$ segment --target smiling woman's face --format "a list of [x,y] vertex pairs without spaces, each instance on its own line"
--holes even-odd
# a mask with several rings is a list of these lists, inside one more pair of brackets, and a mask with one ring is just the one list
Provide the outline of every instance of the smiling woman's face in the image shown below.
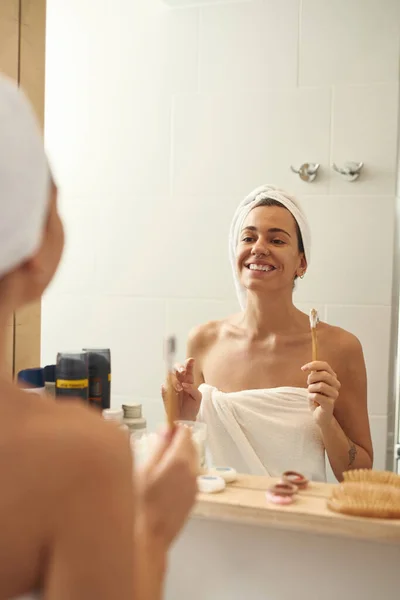
[[242,285],[249,290],[270,291],[288,288],[292,289],[295,278],[305,272],[307,265],[304,255],[299,248],[299,240],[296,222],[293,216],[286,208],[278,206],[258,206],[251,211],[245,220],[239,239],[236,255],[237,268]]

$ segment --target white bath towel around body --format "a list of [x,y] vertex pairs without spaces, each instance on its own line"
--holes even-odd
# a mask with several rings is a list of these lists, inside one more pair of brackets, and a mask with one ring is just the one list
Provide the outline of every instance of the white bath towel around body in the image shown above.
[[212,464],[216,466],[231,466],[241,473],[279,477],[285,470],[295,470],[300,472],[312,481],[326,481],[325,450],[319,428],[315,423],[309,407],[308,393],[306,388],[290,387],[251,390],[229,393],[222,392],[207,384],[202,384],[199,388],[203,396],[198,420],[206,423],[208,427],[208,447]]

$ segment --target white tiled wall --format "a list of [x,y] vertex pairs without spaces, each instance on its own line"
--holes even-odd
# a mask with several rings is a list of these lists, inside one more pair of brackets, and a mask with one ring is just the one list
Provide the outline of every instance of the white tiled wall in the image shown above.
[[[113,399],[116,404],[127,398],[143,401],[151,426],[163,419],[159,388],[162,378],[162,338],[166,332],[177,332],[181,357],[184,353],[185,339],[190,326],[237,310],[226,249],[231,214],[242,196],[261,183],[271,182],[299,194],[310,217],[313,233],[313,257],[308,276],[297,285],[296,303],[308,311],[313,304],[327,320],[357,333],[364,347],[369,377],[369,404],[377,467],[384,467],[388,393],[387,383],[392,292],[392,271],[400,46],[400,1],[394,0],[261,0],[213,3],[193,0],[191,7],[172,9],[160,0],[48,0],[46,142],[61,190],[60,204],[67,228],[67,247],[61,270],[43,302],[43,362],[53,361],[57,350],[91,344],[111,346],[113,354]],[[345,182],[329,165],[349,160],[366,162],[362,177],[355,183]],[[303,183],[289,168],[308,161],[321,163],[319,176],[313,184]]]

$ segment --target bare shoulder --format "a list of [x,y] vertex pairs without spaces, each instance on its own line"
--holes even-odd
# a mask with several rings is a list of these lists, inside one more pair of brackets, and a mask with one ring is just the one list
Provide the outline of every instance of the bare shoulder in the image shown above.
[[31,434],[36,439],[40,439],[42,446],[53,447],[54,456],[61,462],[77,466],[82,463],[82,456],[85,456],[85,470],[92,461],[95,469],[104,469],[113,464],[124,456],[130,457],[129,446],[126,442],[126,437],[114,423],[105,422],[95,410],[85,406],[79,400],[63,404],[56,404],[44,414],[38,415],[35,419],[31,419],[30,428]]
[[225,319],[209,321],[193,328],[190,332],[188,338],[188,356],[192,356],[195,357],[210,349],[211,346],[217,341],[224,330],[231,323],[231,316]]
[[324,323],[320,323],[320,333],[321,346],[324,350],[326,355],[332,357],[334,363],[342,370],[348,370],[353,365],[360,366],[364,361],[363,351],[361,343],[357,336],[342,328]]
[[[100,475],[113,465],[130,460],[129,446],[123,433],[113,424],[104,421],[100,416],[77,400],[63,404],[55,402],[51,399],[38,398],[31,394],[16,391],[14,400],[19,401],[17,414],[12,408],[6,412],[2,427],[2,442],[17,461],[21,460],[20,470],[16,469],[13,474],[24,473],[25,469],[42,473],[41,481],[46,483],[40,488],[50,494],[52,488],[60,489],[58,484],[62,481],[62,486],[68,486],[80,473],[84,474],[90,465],[92,474]],[[7,473],[6,466],[0,461],[3,476],[14,477],[12,472]],[[24,474],[29,480],[29,473]],[[29,455],[29,462],[25,459]]]
[[[58,534],[72,523],[84,523],[88,513],[94,514],[94,507],[108,501],[108,493],[123,488],[125,495],[129,494],[132,484],[132,467],[129,443],[125,436],[114,424],[103,421],[100,416],[77,401],[62,404],[53,400],[2,386],[0,390],[0,480],[3,488],[0,497],[0,553],[4,558],[0,565],[0,582],[10,589],[9,597],[34,587],[43,568],[42,556],[48,552]],[[18,578],[14,566],[18,564]]]

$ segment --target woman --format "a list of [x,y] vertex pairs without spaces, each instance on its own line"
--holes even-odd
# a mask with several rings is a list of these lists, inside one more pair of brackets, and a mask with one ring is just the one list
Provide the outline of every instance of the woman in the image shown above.
[[321,322],[318,326],[319,360],[311,363],[311,341],[309,317],[293,306],[294,280],[305,275],[310,255],[310,235],[307,221],[297,201],[284,192],[271,186],[264,186],[255,190],[239,205],[232,223],[230,237],[230,254],[237,292],[243,312],[222,320],[201,325],[191,332],[188,344],[188,361],[176,369],[176,388],[179,393],[182,419],[205,421],[208,425],[209,445],[214,464],[228,464],[242,472],[278,476],[285,470],[298,470],[315,480],[325,480],[325,450],[336,478],[341,481],[344,470],[354,468],[371,468],[373,455],[367,408],[366,373],[361,345],[353,335],[341,329]]
[[[155,455],[144,471],[132,477],[131,451],[125,434],[79,403],[57,403],[48,398],[22,392],[3,374],[0,378],[0,599],[8,599],[37,590],[47,599],[66,600],[157,600],[161,599],[168,549],[183,525],[194,501],[196,490],[196,453],[187,431],[166,432]],[[57,268],[63,248],[63,229],[57,210],[57,190],[50,177],[40,133],[29,105],[14,85],[5,80],[0,80],[0,200],[1,206],[0,235],[0,341],[4,347],[9,318],[16,309],[39,298],[51,280]],[[0,364],[4,364],[4,353],[0,358]]]

